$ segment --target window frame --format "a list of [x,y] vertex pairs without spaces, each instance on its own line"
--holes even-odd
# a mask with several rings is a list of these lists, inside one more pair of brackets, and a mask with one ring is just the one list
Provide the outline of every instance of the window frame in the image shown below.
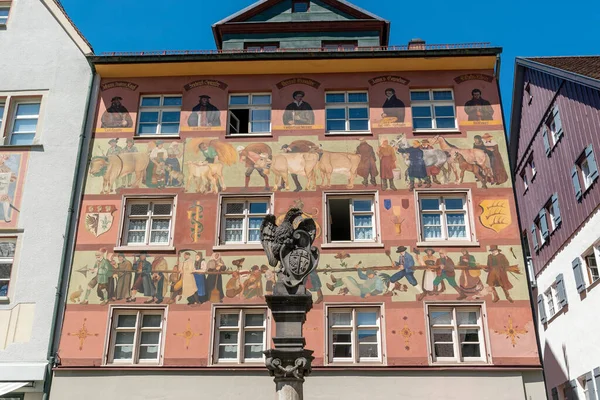
[[277,52],[280,47],[280,42],[244,42],[244,50],[248,52]]
[[[150,138],[155,137],[160,137],[179,136],[181,132],[181,114],[183,106],[183,94],[145,94],[140,96],[138,111],[137,125],[134,136],[142,138],[146,137]],[[177,110],[179,113],[179,120],[177,133],[163,133],[161,132],[163,124],[162,118],[163,112],[172,112]],[[154,133],[141,133],[140,129],[143,124],[150,124],[148,123],[142,123],[141,118],[142,112],[158,112],[158,119],[156,123],[156,129]],[[143,100],[147,98],[156,98],[157,96],[160,100],[160,106],[142,106]],[[167,98],[181,98],[181,105],[177,106],[165,106],[163,101]],[[168,124],[172,126],[172,123]]]
[[0,9],[7,9],[8,11],[5,21],[1,22],[3,18],[0,18],[0,29],[6,28],[8,24],[8,20],[10,19],[11,5],[11,1],[0,1]]
[[523,169],[520,174],[520,176],[522,180],[524,188],[524,193],[528,191],[529,187],[528,179],[527,174],[527,170],[525,169]]
[[[321,248],[338,248],[361,247],[383,247],[384,245],[381,240],[381,231],[379,205],[379,191],[354,191],[350,192],[342,191],[327,191],[322,193],[322,206],[325,211],[323,214],[323,235],[324,239]],[[372,206],[374,238],[373,240],[330,241],[330,237],[331,227],[329,215],[329,198],[357,200],[355,199],[364,199],[368,198],[372,200]],[[354,228],[353,215],[351,212],[350,219],[351,239],[354,235]]]
[[[597,244],[594,244],[591,249],[582,254],[582,258],[585,264],[586,271],[587,273],[588,283],[586,286],[589,290],[596,282],[600,281],[600,265],[597,260],[600,260],[600,250]],[[587,259],[593,257],[594,261],[596,265],[594,267],[590,266],[589,260]],[[591,270],[593,269],[597,270],[595,274],[596,278],[594,280],[594,272]]]
[[358,48],[358,40],[321,40],[321,49],[324,51],[356,51]]
[[[218,366],[231,367],[232,365],[257,366],[264,367],[265,358],[264,354],[260,359],[249,359],[243,358],[245,345],[244,334],[247,330],[252,331],[263,331],[263,349],[267,351],[268,345],[271,341],[271,313],[268,307],[259,305],[253,306],[235,306],[213,305],[212,309],[212,313],[209,362],[211,366]],[[227,331],[236,331],[238,334],[237,348],[237,359],[219,359],[219,344],[218,335],[222,328]],[[223,314],[235,314],[236,310],[238,314],[238,325],[235,327],[222,327],[218,326],[218,317]],[[245,327],[245,316],[249,314],[264,314],[264,325],[261,327]]]
[[255,200],[262,199],[266,200],[268,205],[267,214],[271,213],[275,210],[274,205],[274,195],[271,191],[270,193],[226,194],[220,193],[219,196],[217,213],[216,218],[215,241],[214,242],[213,250],[222,250],[245,249],[250,250],[263,248],[260,242],[240,243],[235,243],[226,244],[221,242],[221,238],[224,234],[224,217],[225,208],[224,206],[227,202],[244,201],[250,202]]
[[[350,90],[346,91],[340,90],[330,90],[325,92],[325,104],[324,108],[325,116],[325,135],[362,135],[371,133],[371,129],[369,95],[369,90]],[[329,130],[327,126],[327,109],[340,109],[344,107],[345,113],[345,130]],[[360,118],[350,119],[350,109],[364,109],[368,110],[366,119],[367,123],[367,130],[350,130],[350,124],[351,120],[363,121],[366,118]],[[349,102],[349,94],[356,94],[366,94],[367,97],[366,102]],[[333,94],[344,94],[344,102],[327,102],[327,96]],[[334,119],[337,121],[341,121],[341,119]]]
[[18,252],[19,236],[0,236],[0,242],[14,242],[14,253],[12,257],[0,257],[0,264],[11,264],[9,275],[7,279],[1,279],[0,283],[7,281],[8,283],[8,287],[6,295],[0,295],[0,304],[6,303],[10,303],[10,295],[13,290],[14,286],[13,281],[16,277],[15,272],[18,259]]
[[[241,137],[264,136],[272,136],[273,128],[273,92],[258,92],[234,93],[228,93],[227,127],[226,134],[227,137]],[[252,132],[252,126],[253,122],[252,115],[252,110],[269,110],[270,114],[269,119],[269,130],[266,132]],[[236,133],[232,131],[231,120],[232,114],[237,120],[237,116],[232,113],[232,110],[242,110],[246,108],[249,112],[248,123],[248,132]],[[267,94],[270,98],[270,104],[252,104],[252,100],[254,96],[266,96]],[[231,104],[231,100],[232,96],[248,96],[248,104]],[[256,120],[256,122],[267,122],[263,120]]]
[[[475,215],[473,208],[472,193],[470,189],[466,190],[455,190],[415,190],[414,194],[416,207],[415,213],[418,236],[417,246],[479,246],[477,239],[475,223]],[[465,217],[466,235],[465,239],[436,238],[435,240],[426,240],[422,223],[421,198],[433,198],[437,197],[440,198],[447,197],[456,198],[462,196],[464,200],[463,212],[465,213]],[[436,211],[430,210],[429,213],[442,213],[442,229],[446,226],[445,218],[443,218],[447,210]],[[443,199],[440,203],[440,207],[446,208]],[[456,213],[460,210],[450,210],[449,213]],[[445,234],[448,236],[447,228]]]
[[[459,131],[458,119],[456,107],[456,100],[453,88],[431,88],[427,89],[410,89],[409,95],[415,92],[428,92],[430,100],[414,100],[410,97],[411,116],[412,120],[411,121],[414,132],[424,133],[431,132],[454,132]],[[438,128],[436,119],[435,108],[436,104],[438,106],[452,106],[454,115],[454,128]],[[432,126],[431,128],[415,128],[414,119],[413,105],[423,107],[427,105],[430,106]],[[434,100],[433,93],[441,90],[442,92],[449,91],[452,95],[452,100]]]
[[[4,104],[4,110],[0,118],[0,136],[2,137],[0,141],[0,146],[26,147],[38,145],[40,143],[43,130],[43,120],[45,111],[47,91],[13,92],[0,92],[0,103]],[[39,104],[39,109],[36,120],[36,129],[31,143],[15,144],[10,144],[14,128],[14,123],[17,110],[19,104]],[[20,135],[18,133],[14,135]]]
[[[291,10],[292,14],[301,13],[299,14],[311,12],[310,11],[310,8],[311,4],[310,0],[292,0],[292,6]],[[306,4],[307,6],[306,11],[297,11],[296,12],[295,7],[298,4]]]
[[[174,241],[177,207],[177,195],[151,196],[124,196],[122,202],[121,210],[123,210],[121,217],[119,233],[117,244],[114,251],[139,250],[150,250],[154,251],[165,250],[174,250]],[[127,226],[129,219],[130,206],[133,204],[145,204],[147,203],[152,204],[156,203],[161,204],[171,204],[169,242],[165,244],[149,244],[151,231],[151,221],[152,213],[145,216],[134,216],[134,219],[140,219],[147,218],[148,222],[146,228],[145,238],[146,240],[144,244],[128,244],[127,237],[129,230]],[[157,219],[166,219],[167,215],[156,215]],[[153,211],[153,207],[149,207],[149,213]]]
[[[425,302],[424,306],[427,318],[426,324],[429,359],[431,365],[460,365],[489,364],[492,362],[492,358],[488,351],[490,348],[486,306],[484,302],[455,303],[453,302]],[[445,357],[442,359],[435,356],[433,331],[432,327],[431,318],[432,309],[439,310],[452,310],[452,324],[436,325],[437,329],[452,329],[452,340],[454,357]],[[477,328],[479,331],[479,340],[480,358],[470,357],[467,359],[461,356],[460,343],[460,339],[458,333],[462,326],[465,329],[473,329]],[[464,312],[477,311],[478,315],[477,324],[470,324],[458,325],[457,316],[457,310]]]
[[[251,229],[249,223],[250,218],[263,216],[263,220],[268,214],[272,213],[271,203],[269,197],[252,197],[248,198],[224,197],[222,201],[219,225],[221,229],[219,245],[245,245],[260,244],[260,240],[256,241],[249,241],[249,232]],[[226,222],[228,218],[242,218],[242,241],[238,242],[227,242],[226,237]],[[267,209],[265,213],[258,213],[252,214],[250,211],[250,203],[267,203]],[[227,213],[227,204],[231,203],[243,203],[244,208],[242,213]]]
[[[324,325],[326,330],[325,335],[325,353],[324,361],[325,365],[330,365],[334,366],[343,365],[347,366],[376,365],[385,365],[387,361],[385,347],[385,331],[384,304],[378,303],[361,304],[349,303],[332,303],[323,305],[325,309],[324,316],[325,320]],[[359,349],[358,330],[373,330],[375,329],[378,331],[377,335],[378,357],[366,357],[361,361]],[[336,359],[333,354],[333,332],[336,330],[348,330],[351,329],[351,347],[352,357],[348,358],[340,358]],[[377,312],[377,321],[376,325],[368,325],[358,326],[356,315],[360,312]],[[351,325],[334,326],[330,324],[332,313],[351,313]]]
[[[167,318],[168,308],[165,306],[130,307],[124,306],[111,306],[109,314],[109,321],[105,343],[104,360],[103,364],[107,366],[126,366],[135,367],[162,366],[164,359],[164,349],[166,341],[167,323]],[[141,344],[141,333],[145,331],[148,332],[160,332],[159,341],[158,345],[159,349],[157,360],[140,360],[139,355]],[[114,355],[116,344],[116,333],[120,331],[122,332],[134,330],[134,338],[132,358],[127,360],[121,359],[114,359]],[[144,328],[142,325],[144,315],[161,315],[161,326],[157,328],[153,327]],[[136,315],[136,323],[134,328],[128,327],[119,328],[117,325],[119,315]]]

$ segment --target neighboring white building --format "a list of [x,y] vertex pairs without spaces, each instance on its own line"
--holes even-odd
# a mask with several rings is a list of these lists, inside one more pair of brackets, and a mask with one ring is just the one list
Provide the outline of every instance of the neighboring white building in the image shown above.
[[86,58],[93,50],[73,25],[58,2],[54,0],[2,0],[0,4],[0,148],[0,399],[16,399],[35,400],[44,398],[44,378],[50,375],[49,348],[55,321],[61,319],[61,307],[56,307],[57,293],[63,263],[70,253],[66,244],[71,216],[73,185],[80,150],[86,143],[82,135],[93,76],[93,70]]
[[510,151],[524,244],[529,243],[531,258],[529,273],[534,295],[539,335],[548,395],[551,400],[600,400],[600,341],[598,316],[600,307],[600,194],[598,162],[600,155],[600,56],[517,58],[513,102]]

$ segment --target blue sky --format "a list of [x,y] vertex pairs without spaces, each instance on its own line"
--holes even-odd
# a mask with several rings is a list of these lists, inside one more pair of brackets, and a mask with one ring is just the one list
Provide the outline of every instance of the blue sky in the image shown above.
[[[405,44],[412,38],[420,37],[431,44],[474,42],[488,42],[503,47],[501,74],[501,89],[505,115],[509,118],[512,89],[514,58],[519,56],[584,55],[600,55],[599,31],[600,23],[600,13],[597,0],[577,0],[570,2],[554,0],[508,0],[479,2],[438,0],[420,1],[380,0],[349,0],[354,4],[391,21],[390,44]],[[211,27],[213,23],[251,4],[255,0],[225,0],[213,2],[206,0],[123,0],[61,0],[69,15],[90,42],[97,54],[106,51],[124,51],[200,49],[215,49]]]

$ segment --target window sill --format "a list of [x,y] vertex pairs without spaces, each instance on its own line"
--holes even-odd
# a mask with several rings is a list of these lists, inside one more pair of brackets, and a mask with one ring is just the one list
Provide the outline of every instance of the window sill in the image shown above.
[[2,144],[0,144],[0,149],[9,150],[43,150],[43,145],[41,144],[18,145]]
[[482,361],[452,362],[450,361],[438,362],[433,361],[428,365],[433,366],[454,367],[475,366],[485,366],[492,365],[491,363],[482,360]]
[[374,134],[370,131],[338,131],[330,132],[326,131],[324,136],[355,136],[353,135],[361,136],[368,135],[372,136]]
[[148,139],[152,140],[169,139],[180,139],[180,134],[162,135],[158,134],[140,135],[137,134],[133,136],[134,140],[141,140]]
[[420,241],[416,243],[416,247],[429,247],[433,246],[438,247],[479,247],[480,245],[478,241]]
[[334,361],[326,363],[325,367],[333,367],[331,368],[340,367],[346,367],[344,368],[353,367],[359,368],[364,367],[379,367],[386,366],[386,363],[379,361],[356,362]]
[[157,252],[164,251],[175,251],[175,247],[173,246],[118,246],[113,249],[114,252],[126,252],[149,251],[159,251]]
[[442,134],[449,133],[447,134],[456,133],[460,133],[462,132],[458,129],[421,129],[417,130],[413,130],[413,134],[428,134],[426,133],[433,134]]
[[0,296],[0,304],[9,304],[10,302],[10,300],[8,296]]
[[261,244],[241,244],[237,245],[231,244],[229,245],[216,245],[212,247],[213,252],[214,251],[225,251],[246,250],[263,250],[263,248]]
[[230,362],[224,361],[214,362],[209,365],[210,367],[227,369],[228,368],[250,368],[265,369],[264,359],[256,362],[247,362],[243,363],[235,362]]
[[274,135],[270,132],[268,133],[247,133],[233,134],[229,133],[224,137],[229,138],[235,138],[254,137],[268,137],[272,138],[273,136]]
[[383,248],[386,246],[382,243],[371,243],[349,242],[341,242],[337,243],[323,243],[320,248],[329,249],[333,249],[354,248]]
[[110,362],[112,363],[107,363],[103,365],[103,367],[110,368],[137,368],[158,367],[162,367],[162,364],[157,362],[158,363],[140,363],[136,364],[128,363],[120,363]]

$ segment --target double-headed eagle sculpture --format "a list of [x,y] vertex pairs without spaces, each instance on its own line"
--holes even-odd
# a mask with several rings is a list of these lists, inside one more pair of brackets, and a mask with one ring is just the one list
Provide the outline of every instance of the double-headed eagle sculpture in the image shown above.
[[312,245],[316,237],[317,228],[313,219],[306,216],[299,208],[291,208],[286,214],[282,223],[277,227],[276,222],[276,217],[271,214],[266,216],[261,225],[260,239],[267,256],[269,264],[275,268],[279,263],[278,279],[274,289],[274,295],[307,295],[304,282],[307,277],[317,266],[319,258],[319,249]]

